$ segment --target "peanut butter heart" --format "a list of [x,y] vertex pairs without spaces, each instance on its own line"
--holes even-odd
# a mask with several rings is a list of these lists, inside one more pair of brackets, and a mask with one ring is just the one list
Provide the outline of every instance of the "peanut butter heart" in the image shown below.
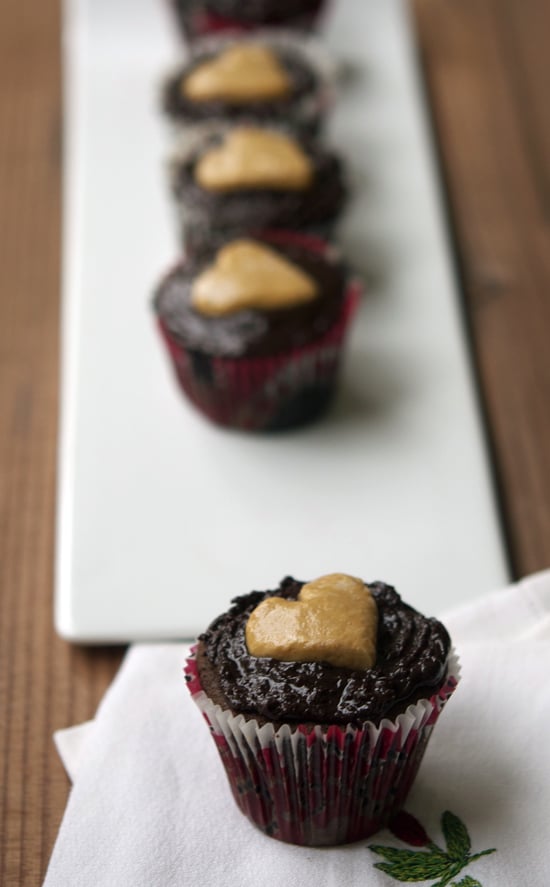
[[211,191],[227,191],[250,188],[258,188],[292,190],[303,190],[309,187],[313,178],[313,168],[309,157],[293,139],[279,132],[253,127],[241,127],[233,130],[226,135],[221,145],[206,151],[197,163],[195,169],[195,178],[202,187]]
[[378,617],[376,603],[368,588],[361,579],[337,573],[324,576],[303,586],[296,601],[290,601],[277,597],[267,598],[251,613],[246,626],[246,644],[251,655],[272,658],[283,661],[323,661],[336,666],[354,669],[372,668],[376,660],[376,645]]
[[268,47],[256,44],[237,44],[226,49],[215,57],[200,64],[182,82],[182,90],[185,97],[198,102],[203,101],[220,100],[235,103],[244,103],[256,100],[271,100],[286,98],[292,92],[292,82],[287,72],[276,56]]
[[268,310],[287,308],[310,301],[318,295],[316,282],[306,273],[269,247],[251,240],[238,240],[227,245],[218,252],[215,263],[197,277],[192,287],[191,300],[194,307],[203,314],[217,316],[249,308]]

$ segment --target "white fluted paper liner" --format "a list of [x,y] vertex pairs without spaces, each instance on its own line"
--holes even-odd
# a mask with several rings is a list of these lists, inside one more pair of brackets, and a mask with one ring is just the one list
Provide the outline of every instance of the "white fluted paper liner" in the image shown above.
[[394,720],[384,719],[378,725],[368,722],[359,728],[352,725],[308,728],[304,725],[259,725],[257,721],[221,708],[208,697],[201,686],[193,653],[186,665],[186,676],[192,696],[207,721],[224,765],[235,800],[243,813],[264,832],[283,841],[308,845],[324,845],[346,843],[364,838],[385,825],[403,804],[416,774],[435,723],[460,679],[457,655],[452,651],[449,657],[447,676],[441,688],[428,699],[421,699]]

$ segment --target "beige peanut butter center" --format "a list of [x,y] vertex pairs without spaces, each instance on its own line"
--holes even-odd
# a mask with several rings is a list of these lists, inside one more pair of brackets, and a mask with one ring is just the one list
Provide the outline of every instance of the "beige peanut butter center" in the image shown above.
[[201,273],[194,282],[191,293],[191,302],[196,309],[206,315],[218,316],[249,308],[269,310],[292,307],[313,300],[318,294],[316,282],[306,273],[269,247],[250,240],[243,239],[228,244],[219,251],[214,264]]
[[206,151],[196,164],[195,173],[196,180],[203,188],[213,191],[227,191],[245,188],[266,188],[292,190],[303,190],[309,187],[313,178],[313,168],[309,157],[293,139],[279,132],[252,127],[241,127],[228,132],[221,144]]
[[194,101],[203,101],[220,100],[235,103],[244,103],[256,100],[284,99],[292,92],[292,82],[289,75],[274,53],[267,46],[257,45],[237,44],[226,49],[214,58],[197,65],[183,81],[182,88],[184,96]]
[[249,652],[257,657],[269,657],[284,661],[323,661],[336,666],[358,669],[372,668],[376,660],[376,645],[378,617],[376,604],[368,588],[361,579],[338,573],[324,576],[303,586],[295,602],[276,597],[264,599],[251,614],[246,625],[246,641]]

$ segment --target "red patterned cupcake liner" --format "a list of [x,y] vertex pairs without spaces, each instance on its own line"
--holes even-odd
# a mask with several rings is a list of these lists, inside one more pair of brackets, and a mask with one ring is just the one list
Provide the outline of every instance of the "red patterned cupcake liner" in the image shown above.
[[313,29],[321,14],[324,6],[324,0],[319,0],[317,8],[314,12],[300,14],[281,22],[274,23],[266,22],[260,24],[253,22],[245,22],[215,13],[205,9],[196,8],[184,16],[178,12],[179,21],[186,39],[190,41],[207,36],[221,34],[238,34],[254,32],[259,29],[272,26],[307,31]]
[[[274,356],[243,358],[210,356],[186,347],[172,335],[161,318],[158,322],[160,331],[167,347],[181,389],[194,405],[213,422],[220,425],[251,431],[284,429],[301,425],[314,420],[327,408],[334,392],[346,334],[360,297],[360,287],[356,280],[348,284],[339,317],[323,335],[305,345]],[[326,243],[313,236],[286,232],[264,232],[264,237],[273,243],[298,242],[312,251],[326,254],[329,249]]]
[[201,687],[194,647],[184,669],[189,690],[208,724],[222,761],[236,803],[249,820],[266,834],[283,841],[301,845],[317,846],[349,843],[367,837],[386,825],[404,803],[416,775],[434,726],[444,706],[456,688],[459,678],[458,658],[451,653],[445,683],[435,694],[412,705],[393,721],[385,719],[377,726],[369,722],[360,727],[334,725],[327,728],[283,725],[276,729],[270,723],[259,726],[257,722],[224,710],[212,702]]
[[329,403],[334,389],[345,335],[359,298],[358,288],[354,285],[346,296],[339,319],[325,335],[308,345],[273,357],[239,358],[206,357],[187,349],[173,338],[163,322],[159,320],[159,326],[173,363],[181,389],[198,409],[216,424],[247,430],[272,430],[298,425],[316,418]]

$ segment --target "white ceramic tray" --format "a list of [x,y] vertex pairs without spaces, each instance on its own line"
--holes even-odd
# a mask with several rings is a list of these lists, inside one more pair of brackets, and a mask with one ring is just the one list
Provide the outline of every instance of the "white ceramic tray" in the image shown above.
[[340,97],[331,126],[330,137],[349,160],[356,193],[340,237],[348,253],[371,282],[352,335],[339,398],[327,420],[306,430],[275,437],[248,436],[211,427],[180,398],[154,326],[148,300],[158,277],[176,255],[176,228],[163,169],[170,135],[158,111],[158,84],[178,54],[178,41],[166,2],[151,0],[68,0],[66,10],[65,273],[63,299],[63,371],[59,485],[56,624],[61,635],[84,642],[193,636],[237,594],[274,585],[287,573],[305,579],[336,570],[393,582],[408,600],[427,612],[437,612],[506,581],[506,565],[449,254],[409,20],[401,0],[336,0],[322,39],[352,74]]

